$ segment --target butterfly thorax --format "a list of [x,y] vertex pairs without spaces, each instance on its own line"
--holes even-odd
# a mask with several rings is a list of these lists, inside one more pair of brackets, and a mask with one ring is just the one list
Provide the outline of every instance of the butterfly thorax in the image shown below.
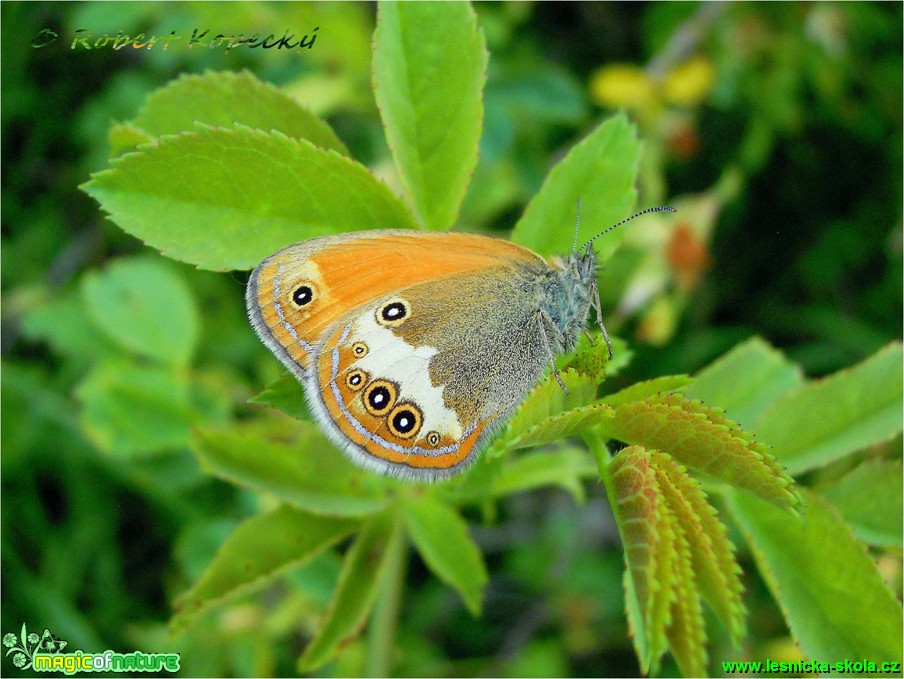
[[541,303],[541,312],[545,313],[552,325],[558,332],[550,339],[558,353],[573,350],[580,335],[587,326],[587,318],[590,307],[594,305],[598,296],[596,280],[596,264],[594,252],[590,249],[586,254],[574,253],[561,257],[554,257],[549,260],[550,267],[543,286],[545,295]]

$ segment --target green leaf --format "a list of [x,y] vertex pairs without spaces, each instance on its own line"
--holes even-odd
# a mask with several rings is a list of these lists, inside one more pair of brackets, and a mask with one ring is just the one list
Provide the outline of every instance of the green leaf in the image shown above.
[[120,349],[89,317],[83,301],[80,296],[68,293],[37,306],[27,312],[22,319],[22,331],[29,339],[46,341],[56,353],[67,357],[89,361],[120,355]]
[[414,228],[411,216],[389,189],[359,164],[335,152],[324,150],[305,140],[295,140],[277,132],[270,134],[237,125],[234,129],[206,128],[161,138],[158,144],[111,161],[111,168],[95,174],[82,188],[95,198],[121,228],[169,256],[204,268],[218,270],[251,268],[279,248],[317,235],[376,228]]
[[538,446],[557,441],[566,437],[575,435],[584,429],[598,424],[602,420],[614,417],[614,410],[609,406],[603,403],[595,403],[569,410],[544,419],[506,439],[505,444],[507,448],[514,449]]
[[784,614],[794,637],[806,657],[816,659],[889,659],[902,657],[902,607],[883,581],[874,561],[836,510],[823,497],[803,489],[807,510],[804,520],[795,520],[756,497],[733,492],[728,495],[728,504],[746,537],[761,573]]
[[613,358],[606,364],[605,368],[606,376],[611,377],[617,375],[625,368],[630,365],[634,357],[634,353],[631,349],[626,341],[616,336],[610,336],[610,340],[613,346]]
[[902,500],[902,467],[901,460],[872,459],[863,463],[835,483],[816,489],[835,506],[860,539],[872,545],[887,547],[901,547],[904,528],[904,504]]
[[98,364],[76,389],[76,395],[82,406],[81,421],[86,434],[98,449],[111,454],[127,456],[159,452],[181,448],[188,444],[192,425],[198,418],[192,404],[189,376],[164,366],[136,365],[124,360],[111,360]]
[[314,419],[309,409],[302,385],[293,374],[286,372],[269,384],[264,391],[249,399],[247,403],[252,403],[266,405],[277,409],[296,419],[310,421]]
[[484,587],[488,581],[488,576],[481,552],[468,533],[468,525],[454,509],[429,495],[404,500],[404,516],[406,528],[413,542],[424,561],[433,573],[442,581],[457,590],[471,614],[477,617],[481,611]]
[[820,380],[810,382],[778,399],[757,420],[756,432],[774,448],[776,455],[793,475],[828,464],[848,454],[886,440],[902,431],[901,413],[904,408],[904,378],[902,374],[902,344],[896,343],[884,348],[860,364]]
[[640,401],[633,401],[616,406],[614,418],[600,421],[600,431],[627,443],[641,445],[668,453],[681,463],[696,471],[750,491],[783,508],[793,509],[799,505],[799,499],[794,491],[793,482],[764,446],[756,441],[736,424],[722,417],[721,412],[677,395],[659,395]]
[[592,339],[586,335],[581,335],[576,348],[572,353],[560,355],[556,359],[556,366],[560,371],[569,368],[580,374],[594,377],[598,384],[603,382],[613,365],[616,370],[630,357],[630,353],[625,342],[617,338],[612,338],[613,348],[613,359],[609,359],[608,348],[600,333],[594,333]]
[[150,143],[154,141],[153,135],[129,123],[118,123],[111,126],[108,132],[108,140],[110,147],[109,155],[111,158],[120,155],[125,151],[133,149],[141,144]]
[[326,150],[331,149],[348,156],[348,151],[329,126],[293,99],[272,85],[261,81],[249,72],[207,72],[201,75],[185,74],[150,94],[140,112],[131,125],[156,137],[194,130],[196,123],[231,128],[235,122],[265,132],[276,130],[289,137],[304,139]]
[[428,229],[447,229],[455,222],[468,182],[476,164],[483,112],[481,96],[488,57],[482,34],[478,28],[475,14],[469,3],[424,2],[420,3],[381,2],[378,7],[377,27],[374,38],[373,80],[376,97],[394,160],[409,200]]
[[140,257],[116,260],[103,271],[91,271],[83,277],[81,289],[84,302],[93,322],[117,343],[136,354],[180,367],[188,364],[195,350],[199,337],[199,313],[192,293],[181,276],[164,259]]
[[497,498],[546,486],[559,486],[572,494],[576,501],[582,502],[585,496],[583,480],[597,477],[597,466],[586,451],[573,448],[565,448],[519,456],[508,460],[488,490],[488,494],[492,497]]
[[803,374],[799,366],[789,361],[784,355],[761,338],[755,337],[740,344],[698,373],[685,393],[689,398],[698,399],[725,409],[727,414],[745,428],[753,427],[757,418],[768,405],[787,392],[803,383]]
[[404,538],[401,523],[395,514],[386,512],[373,517],[367,522],[346,554],[336,588],[319,630],[298,661],[298,667],[301,672],[310,672],[332,659],[342,645],[358,635],[373,605],[388,559],[397,552],[396,544]]
[[665,393],[674,393],[683,392],[693,380],[688,375],[670,375],[639,382],[606,397],[601,400],[612,407],[640,400]]
[[364,516],[378,511],[386,505],[383,480],[353,466],[325,437],[314,425],[288,421],[267,420],[249,424],[237,425],[225,430],[195,430],[190,446],[206,469],[217,477],[254,490],[268,492],[301,509],[317,514],[331,516]]
[[525,435],[534,427],[569,410],[590,404],[595,398],[597,387],[596,377],[579,374],[573,370],[567,369],[560,372],[560,377],[568,390],[567,394],[552,374],[530,392],[509,421],[502,435],[493,446],[496,450],[504,449],[509,441],[514,441]]
[[223,544],[198,581],[174,602],[175,613],[173,626],[183,626],[192,617],[207,608],[270,582],[279,575],[290,569],[304,564],[351,533],[359,524],[354,520],[318,516],[286,506],[282,506],[272,511],[250,518],[236,528]]
[[[635,182],[640,160],[640,146],[634,126],[624,114],[618,114],[601,124],[550,171],[540,191],[532,200],[514,229],[512,240],[545,255],[569,252],[573,241],[577,205],[580,198],[582,215],[578,236],[579,246],[604,229],[627,217],[636,200]],[[623,237],[624,230],[616,230],[594,243],[600,262],[607,260]]]

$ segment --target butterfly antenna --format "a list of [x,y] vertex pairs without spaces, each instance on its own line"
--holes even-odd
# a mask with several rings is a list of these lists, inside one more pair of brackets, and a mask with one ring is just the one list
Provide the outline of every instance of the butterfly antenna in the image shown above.
[[666,212],[675,213],[676,209],[669,206],[659,206],[645,209],[609,227],[596,235],[585,243],[581,248],[582,251],[585,248],[589,248],[593,241],[620,226],[638,217],[649,213],[658,212]]
[[577,205],[577,216],[572,249],[571,252],[576,252],[579,233],[579,229],[581,214],[581,206],[582,202],[580,198],[578,198]]

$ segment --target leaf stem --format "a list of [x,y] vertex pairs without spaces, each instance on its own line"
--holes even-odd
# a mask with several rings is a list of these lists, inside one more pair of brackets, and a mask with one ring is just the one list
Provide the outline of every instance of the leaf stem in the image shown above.
[[611,478],[609,470],[609,466],[612,456],[607,447],[604,440],[593,427],[584,431],[582,437],[589,450],[596,460],[601,480],[606,490],[607,497],[612,501],[615,496],[611,483]]
[[365,659],[364,676],[371,677],[385,677],[390,676],[392,653],[405,580],[407,561],[407,535],[392,541],[386,559],[385,568],[369,626]]

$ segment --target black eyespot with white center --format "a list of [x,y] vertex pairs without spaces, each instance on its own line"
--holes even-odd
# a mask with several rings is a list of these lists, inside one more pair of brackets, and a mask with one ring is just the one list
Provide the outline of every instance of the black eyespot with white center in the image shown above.
[[426,439],[427,444],[433,447],[435,447],[439,444],[440,436],[438,432],[432,431],[427,434]]
[[314,290],[312,286],[305,283],[296,287],[292,293],[292,302],[298,307],[302,307],[306,306],[312,302],[314,298]]
[[380,416],[388,412],[393,406],[396,400],[398,391],[396,385],[386,380],[375,380],[366,386],[363,396],[363,401],[365,409],[371,414],[375,416]]
[[354,391],[358,391],[363,388],[367,381],[367,375],[363,370],[355,369],[347,373],[345,380],[347,386]]
[[399,438],[406,439],[413,437],[420,429],[422,422],[422,416],[420,411],[411,403],[402,403],[394,408],[387,418],[387,424],[391,433]]
[[369,352],[368,348],[366,344],[362,342],[357,342],[352,345],[352,351],[355,357],[360,358],[364,357]]
[[377,309],[376,316],[377,322],[381,325],[389,327],[396,327],[402,324],[411,314],[410,306],[407,301],[397,298],[388,302]]

